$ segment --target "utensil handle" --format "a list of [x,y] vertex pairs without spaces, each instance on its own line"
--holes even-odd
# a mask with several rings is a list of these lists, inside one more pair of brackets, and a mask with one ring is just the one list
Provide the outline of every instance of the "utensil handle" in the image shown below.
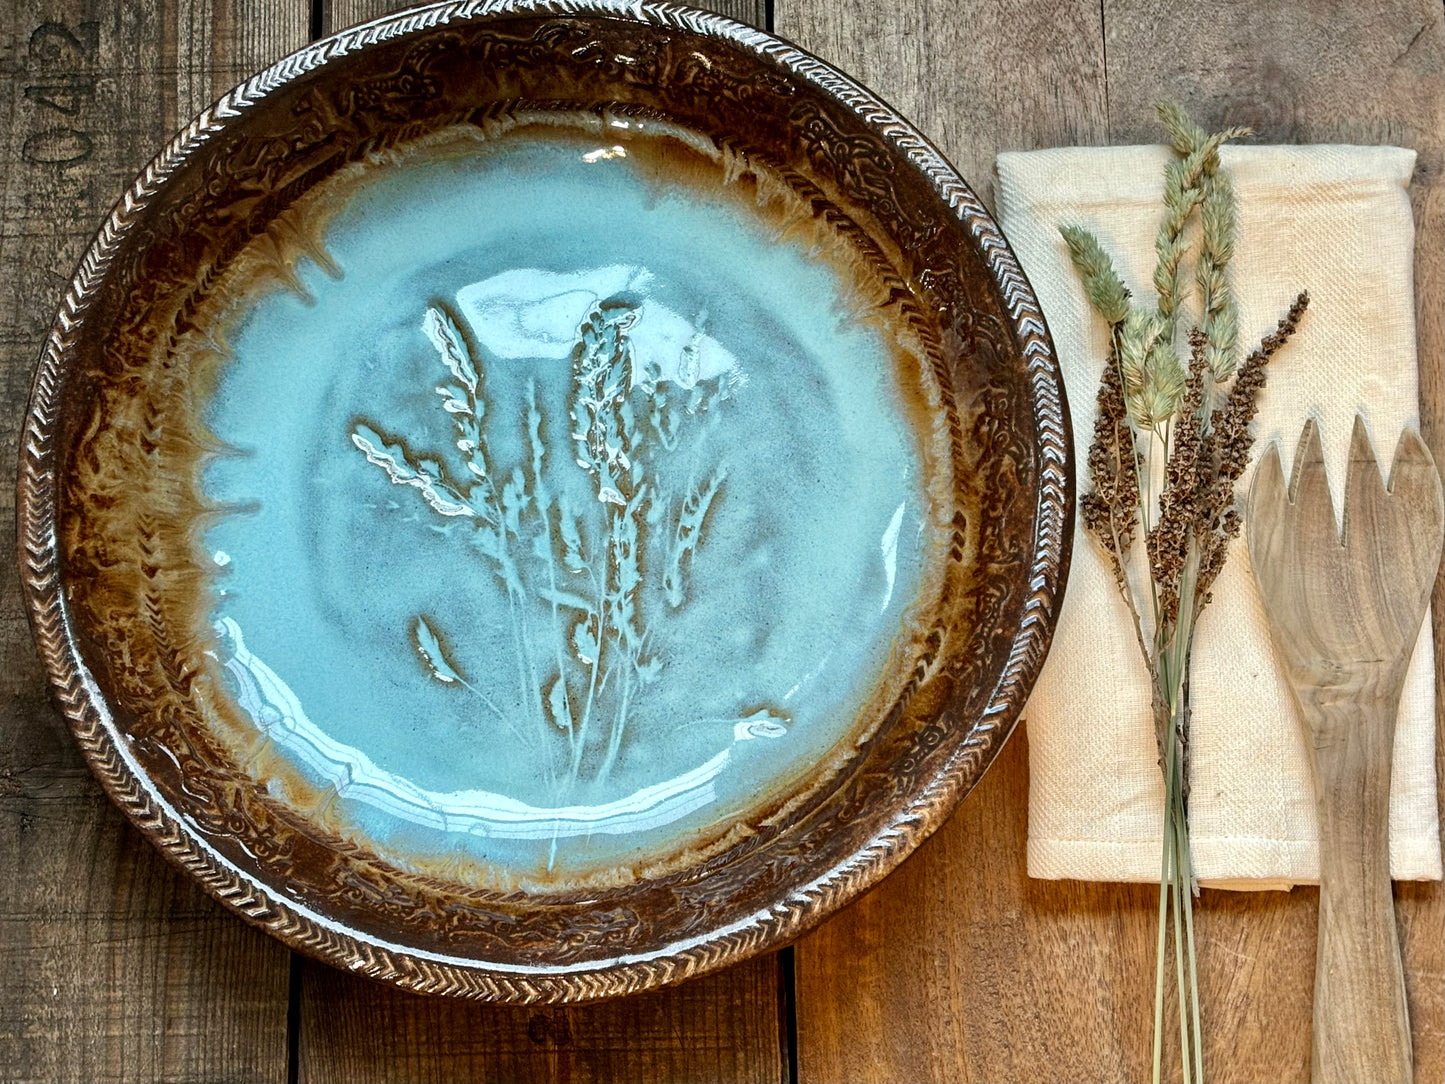
[[1313,738],[1320,830],[1321,889],[1314,1006],[1312,1079],[1317,1084],[1412,1081],[1412,1046],[1389,866],[1389,804],[1391,753],[1399,697],[1317,703],[1312,706],[1316,714]]

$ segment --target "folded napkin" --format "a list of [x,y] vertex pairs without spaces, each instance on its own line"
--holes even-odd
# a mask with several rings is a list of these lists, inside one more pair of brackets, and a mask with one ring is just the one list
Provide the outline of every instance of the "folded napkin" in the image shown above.
[[[1416,153],[1391,147],[1228,147],[1222,153],[1239,198],[1239,227],[1232,275],[1240,305],[1240,343],[1248,352],[1304,288],[1312,299],[1298,335],[1272,361],[1255,426],[1255,460],[1270,440],[1279,440],[1287,472],[1306,416],[1318,418],[1338,516],[1353,417],[1362,411],[1378,455],[1387,466],[1402,428],[1419,426],[1413,288],[1413,223],[1407,189]],[[1034,877],[1121,881],[1159,880],[1163,789],[1153,729],[1147,673],[1102,551],[1079,524],[1072,570],[1052,650],[1025,714],[1030,747],[1029,872]],[[1191,835],[1197,874],[1204,883],[1237,888],[1281,887],[1318,880],[1318,830],[1302,723],[1272,652],[1243,536],[1235,542],[1197,629],[1193,653]],[[1079,494],[1089,490],[1086,462],[1107,335],[1088,305],[1057,227],[1074,223],[1094,232],[1137,298],[1152,302],[1153,240],[1161,213],[1165,147],[1070,148],[998,156],[1001,224],[1041,300],[1061,362],[1073,419]],[[1398,879],[1440,879],[1441,853],[1435,790],[1434,666],[1428,617],[1405,683],[1394,751],[1390,816],[1392,873]],[[1247,494],[1253,467],[1238,489]]]

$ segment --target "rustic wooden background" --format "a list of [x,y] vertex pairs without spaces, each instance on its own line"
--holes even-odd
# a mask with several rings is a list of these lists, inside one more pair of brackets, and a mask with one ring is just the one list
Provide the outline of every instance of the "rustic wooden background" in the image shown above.
[[[305,960],[228,914],[179,876],[113,809],[89,774],[44,689],[10,561],[0,571],[0,1072],[5,1080],[700,1080],[1119,1080],[1148,1078],[1156,889],[1031,881],[1024,875],[1028,744],[1021,730],[955,818],[882,886],[793,948],[660,993],[583,1009],[494,1009],[406,995]],[[1437,0],[718,0],[712,6],[797,42],[875,88],[929,134],[988,200],[997,150],[1155,139],[1150,103],[1173,95],[1209,124],[1249,123],[1270,141],[1396,143],[1421,152],[1414,191],[1424,430],[1439,461],[1445,426],[1445,34]],[[313,38],[400,6],[384,0],[3,0],[0,36],[0,447],[15,449],[33,366],[64,283],[109,204],[173,130],[233,83]],[[1205,893],[1197,912],[1209,1076],[1222,1080],[1307,1080],[1317,892],[1302,888],[1287,894]],[[1445,896],[1439,886],[1396,886],[1420,1081],[1445,1077]],[[14,520],[10,485],[0,486],[5,531]]]

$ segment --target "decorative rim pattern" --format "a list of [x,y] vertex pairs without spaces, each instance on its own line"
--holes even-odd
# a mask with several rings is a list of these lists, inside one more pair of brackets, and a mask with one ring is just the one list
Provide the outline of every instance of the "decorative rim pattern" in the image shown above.
[[[793,939],[880,880],[941,824],[986,769],[1014,727],[1046,654],[1067,574],[1073,522],[1070,427],[1060,371],[1039,304],[990,213],[935,148],[891,108],[825,63],[763,32],[717,15],[667,4],[611,0],[452,0],[377,20],[311,44],[244,82],[192,120],[141,173],[108,216],[68,287],[38,364],[20,450],[17,503],[19,558],[32,628],[51,686],[87,761],[114,802],[172,860],[222,903],[291,946],[340,967],[423,992],[509,1002],[580,1001],[633,992],[699,975]],[[722,930],[603,965],[591,963],[542,972],[514,970],[400,946],[344,928],[325,916],[274,893],[219,854],[149,783],[82,656],[60,580],[61,554],[57,520],[59,411],[65,364],[115,255],[134,222],[173,173],[240,116],[275,91],[327,62],[372,44],[434,27],[494,15],[620,17],[716,39],[766,60],[842,102],[922,174],[975,239],[996,282],[1027,369],[1041,469],[1033,557],[1022,621],[988,705],[943,769],[872,840],[823,875],[794,889],[784,900]]]

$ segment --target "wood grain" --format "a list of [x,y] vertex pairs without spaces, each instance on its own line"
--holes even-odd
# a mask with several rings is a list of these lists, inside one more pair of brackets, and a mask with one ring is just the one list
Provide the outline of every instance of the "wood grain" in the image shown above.
[[166,48],[176,67],[174,114],[179,126],[232,87],[310,40],[310,0],[163,0],[169,14],[164,23],[172,36]]
[[[166,863],[104,798],[49,701],[21,606],[14,563],[5,561],[0,576],[0,896],[0,1079],[107,1080],[285,1079],[287,952],[224,912]],[[0,321],[0,445],[15,449],[35,360],[66,281],[106,209],[189,110],[260,62],[295,46],[298,5],[192,0],[185,4],[102,3],[91,0],[13,0],[0,10]],[[14,489],[0,486],[3,533],[13,538]]]
[[[1027,749],[1017,734],[984,780],[945,827],[881,887],[797,947],[798,1056],[802,1080],[1122,1079],[1148,1076],[1147,1052],[1129,1038],[1149,1030],[1153,971],[1137,965],[1117,947],[1150,941],[1156,894],[1138,887],[1031,883],[1022,871],[1026,835]],[[937,0],[892,5],[785,0],[774,9],[778,32],[862,80],[925,131],[991,205],[994,157],[999,150],[1106,141],[1103,32],[1097,3],[1045,2],[962,6]]]
[[[797,946],[799,1077],[804,1081],[1093,1080],[1147,1078],[1147,1042],[1154,976],[1117,949],[1151,937],[1158,893],[1144,888],[1029,881],[1022,868],[1026,831],[1027,742],[1019,732],[951,821],[878,888]],[[1129,1037],[1143,1033],[1144,1045]]]
[[991,208],[994,159],[997,151],[1106,142],[1104,57],[1099,5],[1093,0],[1008,0],[987,4],[961,4],[946,0],[912,0],[886,4],[860,0],[778,0],[774,12],[776,33],[840,67],[884,98],[930,137]]
[[[1412,190],[1418,226],[1416,273],[1423,431],[1437,457],[1445,427],[1445,208],[1440,185],[1445,124],[1445,46],[1440,5],[1424,0],[1353,5],[1232,2],[1210,5],[1124,0],[1070,7],[1048,0],[965,7],[936,0],[888,6],[829,0],[779,0],[777,31],[860,78],[912,117],[983,194],[998,150],[1081,143],[1157,141],[1152,102],[1167,94],[1188,105],[1207,126],[1250,122],[1269,141],[1391,142],[1416,147],[1422,157]],[[1024,872],[1028,775],[1024,735],[1020,734],[947,826],[877,891],[797,946],[800,1077],[805,1080],[1140,1079],[1148,1078],[1156,890],[1133,886],[1030,882]],[[1318,891],[1304,887],[1287,894],[1204,893],[1197,910],[1207,1069],[1211,1080],[1307,1080]],[[1395,886],[1415,1042],[1417,1080],[1445,1077],[1445,906],[1439,884]],[[1441,674],[1440,593],[1436,589],[1437,674]]]
[[767,956],[675,988],[593,1006],[528,1009],[498,1008],[408,994],[308,962],[302,987],[299,1080],[303,1084],[326,1081],[418,1082],[483,1081],[539,1082],[546,1081],[787,1081],[779,1046],[778,973],[774,956]]
[[[1158,10],[1147,0],[1106,0],[1112,140],[1123,142],[1153,138],[1152,103],[1166,94],[1190,105],[1203,125],[1247,123],[1270,142],[1386,143],[1415,148],[1420,156],[1410,189],[1416,222],[1416,294],[1422,433],[1437,462],[1445,462],[1445,183],[1445,17],[1435,0],[1374,0],[1356,5],[1261,5],[1238,0],[1217,4],[1191,18]],[[1437,883],[1394,886],[1414,1040],[1416,1080],[1445,1080],[1445,890]],[[1437,580],[1433,614],[1437,684],[1436,778],[1445,780],[1445,744],[1441,731],[1445,700],[1441,586]],[[1297,932],[1314,931],[1318,892],[1299,888],[1283,900],[1262,896],[1255,908],[1286,907]],[[1223,975],[1220,986],[1202,996],[1205,1004],[1233,1004],[1268,994],[1240,976]],[[1307,1029],[1300,1024],[1281,1029],[1276,1042],[1294,1047],[1293,1058],[1308,1061]],[[1260,1077],[1276,1075],[1267,1061],[1246,1061]],[[1445,810],[1444,788],[1436,799]]]
[[[413,5],[402,0],[322,0],[322,33],[328,35],[356,24],[370,20]],[[760,27],[766,24],[766,0],[692,0],[692,6],[714,11],[741,22]]]
[[1420,437],[1408,431],[1401,437],[1392,462],[1377,463],[1361,416],[1355,416],[1341,517],[1345,527],[1343,543],[1327,480],[1321,438],[1314,419],[1306,422],[1287,485],[1277,444],[1271,444],[1256,471],[1246,514],[1249,555],[1269,623],[1270,638],[1307,730],[1320,830],[1320,895],[1312,1038],[1312,1079],[1319,1083],[1412,1080],[1411,1039],[1389,868],[1389,815],[1392,757],[1401,692],[1445,544],[1445,510],[1438,473]]
[[[840,65],[904,109],[989,199],[997,150],[1155,138],[1149,107],[1160,94],[1176,95],[1210,124],[1247,120],[1267,139],[1404,143],[1422,152],[1414,187],[1423,429],[1439,460],[1445,435],[1445,32],[1434,0],[1368,0],[1358,5],[1029,0],[964,5],[945,0],[776,0],[777,32]],[[1148,887],[1032,882],[1023,873],[1028,774],[1026,734],[1017,735],[953,821],[878,890],[797,948],[802,1079],[1138,1079],[1147,1077],[1155,895]],[[98,792],[44,691],[10,567],[0,571],[0,906],[0,1079],[285,1079],[287,953],[225,913],[168,868]],[[64,282],[105,208],[178,123],[234,81],[305,41],[311,4],[273,0],[10,0],[0,16],[0,437],[13,449],[35,357]],[[301,973],[297,1044],[301,1079],[785,1079],[777,960],[770,957],[670,991],[591,1009],[499,1011],[405,995],[308,963]],[[1300,888],[1289,894],[1204,893],[1198,909],[1208,1072],[1219,1079],[1307,1079],[1318,893]],[[1445,1078],[1445,899],[1438,884],[1395,886],[1420,1080]],[[374,0],[323,0],[322,25],[327,32],[389,11]],[[765,5],[755,0],[718,0],[717,10],[761,24]],[[9,486],[0,487],[0,516],[14,517]],[[1437,675],[1445,669],[1437,618]]]

